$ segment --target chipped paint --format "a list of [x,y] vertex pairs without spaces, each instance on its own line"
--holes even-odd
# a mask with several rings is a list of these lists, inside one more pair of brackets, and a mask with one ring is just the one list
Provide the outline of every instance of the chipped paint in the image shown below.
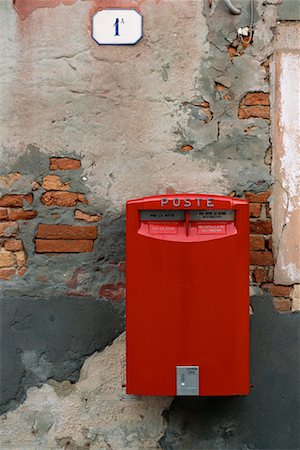
[[37,9],[42,8],[54,8],[60,4],[66,5],[70,5],[76,2],[78,0],[13,0],[13,6],[19,17],[23,20],[25,19]]

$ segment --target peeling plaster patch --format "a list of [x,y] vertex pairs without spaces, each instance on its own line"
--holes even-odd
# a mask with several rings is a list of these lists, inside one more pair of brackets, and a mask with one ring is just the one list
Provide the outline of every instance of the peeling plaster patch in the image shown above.
[[18,409],[3,416],[1,425],[2,433],[1,440],[3,448],[40,448],[58,449],[70,448],[67,442],[72,443],[72,448],[87,448],[95,450],[102,448],[125,449],[158,448],[158,442],[165,432],[166,423],[162,415],[163,411],[170,406],[173,397],[153,397],[131,396],[126,395],[124,387],[125,377],[125,334],[123,334],[101,353],[95,353],[84,362],[79,381],[71,387],[69,383],[60,383],[51,381],[51,385],[45,384],[40,388],[30,388],[27,393],[27,399]]
[[277,27],[274,59],[271,66],[271,78],[272,93],[271,98],[273,155],[272,162],[272,171],[275,181],[272,198],[273,246],[275,259],[274,280],[275,284],[290,285],[300,282],[300,245],[299,240],[300,218],[300,153],[299,145],[300,123],[299,118],[300,88],[299,84],[300,58],[297,49],[300,42],[298,38],[300,31],[300,24],[282,24]]
[[15,10],[19,16],[22,20],[26,19],[32,12],[39,8],[54,8],[60,4],[70,5],[76,2],[78,0],[13,0],[13,6]]
[[290,212],[300,207],[299,187],[300,181],[300,163],[299,140],[299,112],[300,86],[296,79],[292,75],[293,73],[300,74],[300,59],[299,55],[288,53],[282,56],[281,65],[282,69],[280,79],[280,87],[281,91],[282,107],[280,119],[283,136],[283,144],[284,152],[280,159],[282,169],[285,173],[284,180],[284,184],[290,196],[289,211]]

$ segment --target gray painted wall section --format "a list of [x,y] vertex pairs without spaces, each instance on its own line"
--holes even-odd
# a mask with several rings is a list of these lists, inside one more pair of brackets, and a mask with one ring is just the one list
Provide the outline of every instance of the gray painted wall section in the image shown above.
[[59,296],[55,298],[24,298],[10,296],[0,299],[1,357],[0,380],[0,409],[1,413],[18,405],[26,396],[26,390],[32,386],[40,386],[49,379],[76,381],[85,358],[96,351],[100,351],[124,330],[124,308],[119,304],[93,298],[64,298]]
[[259,296],[250,298],[254,313],[251,317],[251,378],[252,388],[249,397],[230,397],[176,398],[169,410],[165,413],[168,425],[165,435],[161,440],[161,445],[164,450],[194,450],[199,449],[208,450],[246,450],[250,449],[265,450],[295,450],[300,447],[299,418],[300,405],[299,400],[300,358],[299,335],[299,313],[287,314],[280,314],[274,311],[271,298],[267,296]]

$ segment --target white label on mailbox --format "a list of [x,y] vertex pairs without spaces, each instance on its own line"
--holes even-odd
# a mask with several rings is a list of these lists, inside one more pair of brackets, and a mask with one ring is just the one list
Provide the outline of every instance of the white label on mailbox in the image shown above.
[[149,224],[149,233],[152,234],[170,234],[174,235],[177,234],[177,226],[167,225],[163,225]]
[[143,20],[141,15],[134,9],[105,9],[100,11],[99,11],[93,16],[92,23],[92,37],[99,45],[131,45],[136,43],[142,38],[142,24]]
[[226,234],[226,225],[224,224],[198,224],[197,228],[198,232],[198,234],[208,234],[212,235],[219,234]]
[[216,221],[233,221],[235,216],[235,211],[233,210],[191,210],[189,213],[191,222],[192,221],[207,221],[211,220]]

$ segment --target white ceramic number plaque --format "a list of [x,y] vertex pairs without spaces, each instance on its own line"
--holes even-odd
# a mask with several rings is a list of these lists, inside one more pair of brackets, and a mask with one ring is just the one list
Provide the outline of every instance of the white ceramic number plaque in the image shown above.
[[92,37],[100,45],[130,45],[137,43],[141,38],[143,33],[142,28],[143,17],[134,9],[105,9],[100,11],[99,11],[93,16],[92,23]]

